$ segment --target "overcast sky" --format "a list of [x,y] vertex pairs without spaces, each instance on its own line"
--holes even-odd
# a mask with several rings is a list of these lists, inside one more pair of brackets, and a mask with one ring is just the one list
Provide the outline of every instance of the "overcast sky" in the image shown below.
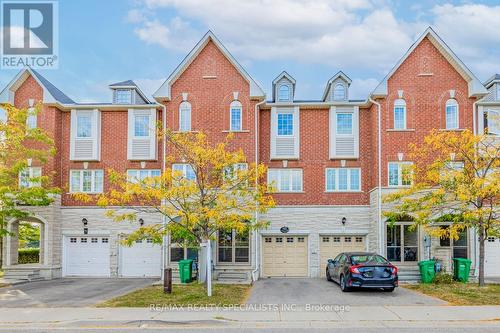
[[[110,94],[107,84],[132,78],[149,94],[155,91],[208,29],[212,30],[230,51],[269,95],[272,80],[283,70],[287,70],[297,81],[296,99],[319,99],[328,79],[340,69],[353,79],[350,98],[365,98],[428,25],[432,26],[482,82],[495,73],[500,73],[500,1],[435,1],[343,0],[140,0],[91,0],[81,1],[59,0],[59,60],[59,70],[42,70],[41,73],[77,102],[110,102]],[[1,70],[0,84],[3,88],[17,72],[12,70]]]

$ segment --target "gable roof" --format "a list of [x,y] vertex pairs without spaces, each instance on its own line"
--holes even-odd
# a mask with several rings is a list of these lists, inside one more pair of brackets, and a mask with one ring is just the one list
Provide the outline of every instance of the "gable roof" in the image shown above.
[[289,74],[285,71],[282,71],[272,82],[272,91],[273,101],[277,100],[276,99],[276,85],[281,79],[286,78],[291,84],[292,82],[292,99],[294,96],[295,92],[296,80]]
[[173,84],[194,60],[197,56],[210,41],[212,41],[237,70],[250,84],[250,97],[260,97],[264,98],[265,94],[261,87],[256,83],[225,47],[217,37],[209,30],[188,54],[160,87],[152,96],[156,99],[166,99],[170,100],[171,96],[171,87]]
[[388,92],[387,84],[388,80],[396,71],[416,48],[423,40],[427,37],[431,42],[446,59],[468,83],[468,87],[469,97],[480,97],[486,95],[488,92],[484,86],[468,68],[456,55],[449,47],[437,34],[431,27],[428,27],[420,37],[415,42],[379,84],[371,94],[373,96],[381,96],[379,97],[387,96]]
[[333,82],[339,78],[340,78],[347,82],[348,86],[350,85],[352,81],[346,74],[341,71],[338,71],[334,76],[329,79],[325,88],[322,99],[324,101],[327,99],[328,93]]
[[495,74],[487,80],[484,84],[485,87],[488,88],[494,83],[496,82],[500,82],[500,74]]
[[133,89],[142,97],[147,104],[151,104],[151,102],[148,98],[136,83],[132,80],[126,80],[124,81],[123,81],[111,84],[109,86],[110,89],[118,89],[122,88]]
[[65,94],[39,73],[30,67],[26,67],[19,72],[0,93],[0,103],[13,103],[14,93],[29,76],[32,76],[43,89],[43,103],[53,103],[58,102],[62,104],[71,104],[76,103]]

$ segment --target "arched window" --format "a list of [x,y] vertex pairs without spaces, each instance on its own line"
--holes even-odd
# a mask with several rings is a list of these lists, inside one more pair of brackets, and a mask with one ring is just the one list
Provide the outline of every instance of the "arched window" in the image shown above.
[[180,104],[179,109],[179,131],[184,132],[191,131],[191,105],[189,102],[185,101]]
[[406,123],[407,119],[406,110],[406,104],[405,100],[401,99],[397,99],[394,103],[394,129],[406,129]]
[[446,103],[445,113],[446,125],[446,129],[458,129],[459,127],[459,110],[457,101],[454,99],[448,99]]
[[290,99],[290,89],[289,85],[285,84],[283,84],[279,86],[278,93],[278,101],[289,101]]
[[241,131],[242,129],[242,104],[238,101],[233,101],[230,106],[230,131]]
[[346,100],[345,87],[343,84],[339,83],[338,83],[334,86],[333,95],[333,99],[337,101],[342,100]]

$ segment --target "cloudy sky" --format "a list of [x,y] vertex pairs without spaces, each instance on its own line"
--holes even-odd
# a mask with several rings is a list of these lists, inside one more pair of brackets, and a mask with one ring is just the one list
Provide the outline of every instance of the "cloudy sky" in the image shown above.
[[[272,80],[284,69],[297,79],[297,99],[320,99],[326,81],[339,70],[343,70],[353,81],[351,88],[351,98],[365,98],[428,25],[432,26],[482,82],[495,73],[500,73],[500,1],[448,1],[332,0],[165,0],[91,0],[81,1],[59,0],[59,36],[60,60],[59,69],[40,71],[53,83],[78,102],[110,101],[109,83],[133,78],[148,93],[153,93],[207,30],[211,29],[268,94]],[[1,70],[0,83],[2,87],[15,75],[16,71]]]

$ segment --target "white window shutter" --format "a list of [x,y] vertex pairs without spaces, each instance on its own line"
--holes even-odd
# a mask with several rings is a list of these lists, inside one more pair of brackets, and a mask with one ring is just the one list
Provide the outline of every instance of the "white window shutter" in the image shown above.
[[[271,110],[271,147],[270,151],[271,155],[271,159],[298,159],[300,154],[300,112],[299,107],[292,107],[294,108],[287,107],[279,108],[273,107]],[[278,136],[277,126],[278,124],[278,113],[289,113],[293,114],[293,134],[290,136]]]
[[[143,110],[129,109],[128,114],[128,140],[127,155],[129,160],[138,160],[142,161],[147,160],[156,160],[156,109]],[[135,137],[135,115],[149,115],[149,136],[145,137]]]
[[[100,111],[96,109],[94,110],[71,110],[70,139],[70,160],[83,161],[96,161],[100,159],[100,144],[101,128]],[[80,114],[85,114],[91,117],[91,137],[81,138],[77,138],[77,119]]]
[[[329,151],[330,159],[338,159],[342,158],[351,159],[355,159],[359,158],[359,107],[339,107],[333,106],[330,108],[329,119]],[[337,134],[337,113],[352,113],[352,134],[348,135],[344,134],[340,135]]]

